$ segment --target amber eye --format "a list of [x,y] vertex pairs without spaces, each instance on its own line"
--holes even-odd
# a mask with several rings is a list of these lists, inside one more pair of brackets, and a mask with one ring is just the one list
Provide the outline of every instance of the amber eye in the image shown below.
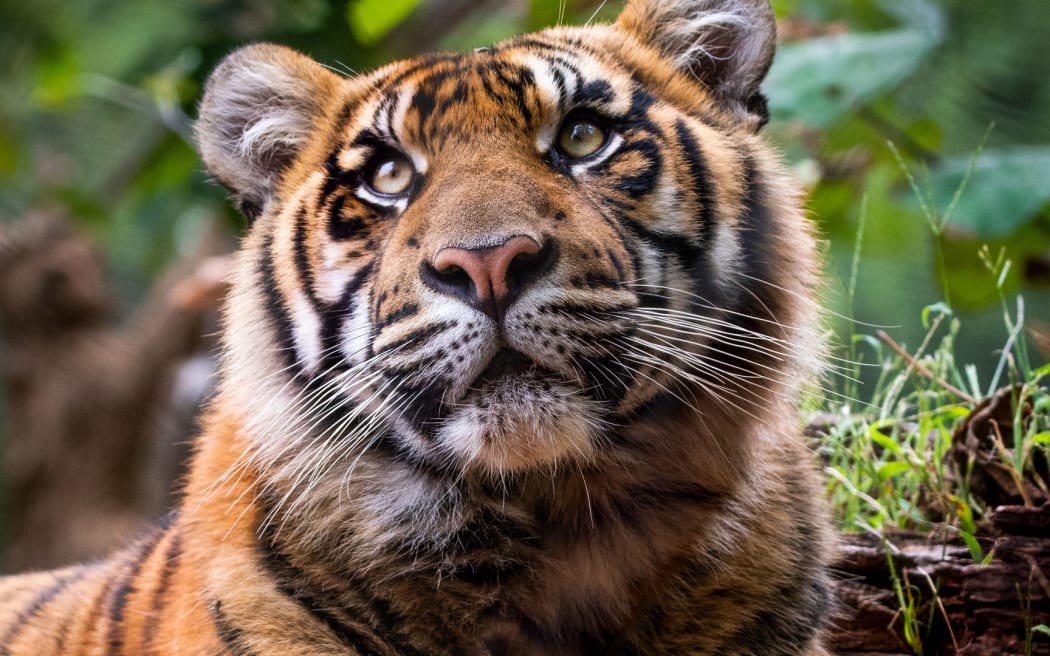
[[569,120],[563,125],[558,142],[560,150],[569,157],[575,159],[583,159],[596,153],[604,146],[608,138],[605,130],[593,121],[585,118]]
[[403,194],[409,190],[415,177],[415,171],[410,161],[403,155],[396,153],[383,153],[375,160],[375,164],[371,167],[368,182],[371,189],[380,194],[393,196]]

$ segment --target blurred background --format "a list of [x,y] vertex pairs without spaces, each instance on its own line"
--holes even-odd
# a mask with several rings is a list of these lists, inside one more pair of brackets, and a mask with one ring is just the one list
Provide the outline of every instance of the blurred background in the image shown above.
[[[247,42],[266,40],[290,45],[348,74],[429,49],[464,50],[547,25],[614,19],[623,3],[573,0],[0,0],[0,339],[4,392],[0,400],[0,545],[10,546],[0,569],[50,565],[99,552],[146,517],[164,510],[194,428],[195,406],[210,393],[215,306],[222,264],[208,257],[232,249],[243,222],[204,174],[192,145],[192,121],[205,76],[228,51]],[[807,205],[826,242],[828,327],[837,343],[863,361],[875,358],[864,335],[880,327],[912,350],[923,340],[923,308],[944,302],[959,320],[957,359],[974,365],[974,376],[987,382],[1008,336],[1004,312],[1015,320],[1020,307],[1032,341],[1046,340],[1050,321],[1050,3],[1045,0],[774,0],[783,45],[765,87],[774,119],[766,129],[808,192]]]

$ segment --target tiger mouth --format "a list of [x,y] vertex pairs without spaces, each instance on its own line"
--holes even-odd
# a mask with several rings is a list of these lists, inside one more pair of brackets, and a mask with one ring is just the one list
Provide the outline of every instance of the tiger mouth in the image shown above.
[[511,348],[503,348],[495,354],[486,366],[472,383],[470,388],[475,391],[481,391],[494,386],[522,381],[525,377],[545,379],[556,376],[555,372],[548,369],[526,354]]

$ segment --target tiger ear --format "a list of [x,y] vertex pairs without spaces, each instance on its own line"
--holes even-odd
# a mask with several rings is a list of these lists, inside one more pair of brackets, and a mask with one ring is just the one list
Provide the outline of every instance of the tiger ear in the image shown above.
[[617,22],[617,26],[658,51],[677,69],[689,72],[733,109],[759,119],[759,126],[769,118],[764,98],[759,92],[759,88],[771,65],[776,45],[776,26],[773,12],[768,0],[630,0]]
[[261,212],[274,193],[274,186],[305,145],[323,114],[325,99],[330,98],[340,78],[310,58],[289,48],[270,44],[256,44],[244,47],[228,55],[210,75],[200,107],[196,130],[198,148],[209,173],[230,190],[241,210],[250,221]]

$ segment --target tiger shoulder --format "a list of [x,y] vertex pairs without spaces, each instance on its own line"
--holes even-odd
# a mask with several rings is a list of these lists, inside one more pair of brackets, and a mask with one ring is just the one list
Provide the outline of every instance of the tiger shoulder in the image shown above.
[[820,366],[813,291],[820,262],[797,189],[759,132],[767,117],[760,86],[774,56],[775,22],[767,0],[630,0],[615,24],[553,28],[464,54],[427,55],[345,78],[303,55],[276,45],[251,45],[229,55],[209,77],[196,132],[203,162],[249,220],[225,307],[220,391],[206,415],[178,510],[129,548],[97,563],[0,579],[0,655],[60,654],[391,655],[553,655],[568,654],[818,655],[829,606],[829,534],[819,482],[798,428],[798,391]]

